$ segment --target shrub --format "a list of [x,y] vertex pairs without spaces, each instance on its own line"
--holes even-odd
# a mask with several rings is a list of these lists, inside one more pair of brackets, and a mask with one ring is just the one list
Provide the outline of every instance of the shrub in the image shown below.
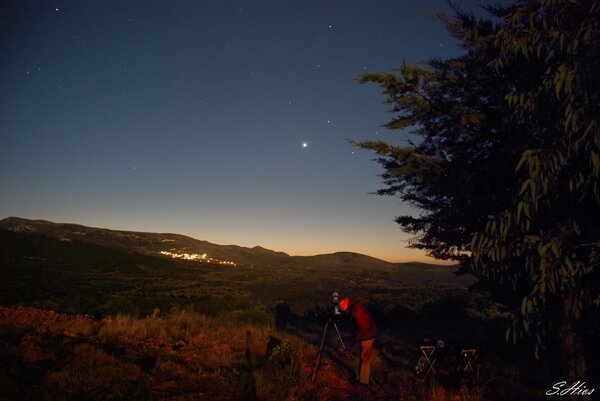
[[140,368],[135,365],[117,360],[113,357],[90,345],[84,344],[75,348],[73,359],[61,370],[51,372],[46,375],[46,385],[53,390],[46,394],[52,394],[52,399],[84,401],[88,400],[123,400],[130,399],[132,394],[139,392],[138,386],[141,378]]
[[280,344],[274,347],[268,361],[278,368],[283,368],[287,366],[293,366],[295,361],[295,353],[297,352],[298,348],[297,344],[293,341],[289,339],[284,339]]
[[273,317],[268,313],[264,310],[259,308],[250,308],[224,312],[219,315],[219,317],[228,320],[232,323],[239,324],[243,324],[259,326],[265,326],[273,324]]

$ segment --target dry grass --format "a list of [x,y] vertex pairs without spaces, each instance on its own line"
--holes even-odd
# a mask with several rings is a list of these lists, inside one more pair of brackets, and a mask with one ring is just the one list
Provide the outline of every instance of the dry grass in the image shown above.
[[125,336],[141,340],[144,340],[152,338],[166,341],[169,336],[167,332],[168,328],[160,318],[150,317],[142,319],[136,318],[130,315],[124,314],[118,314],[115,316],[110,316],[102,320],[102,325],[99,331],[99,337],[110,340],[120,337]]
[[61,315],[50,327],[51,332],[56,333],[61,333],[69,335],[86,336],[92,336],[97,334],[100,324],[90,317],[78,315]]
[[[19,361],[21,366],[13,366],[4,372],[0,369],[0,385],[7,372],[22,369],[25,375],[34,367],[46,366],[37,386],[40,392],[37,396],[6,399],[97,400],[259,400],[268,401],[321,400],[356,401],[360,400],[447,401],[485,401],[485,396],[480,390],[463,387],[450,390],[438,385],[424,384],[416,380],[409,368],[391,368],[379,349],[373,359],[373,385],[368,388],[354,387],[348,382],[357,363],[355,343],[345,355],[329,348],[325,354],[315,382],[310,381],[317,351],[314,343],[275,329],[273,325],[240,324],[239,320],[208,317],[192,310],[179,310],[162,317],[158,311],[142,319],[121,313],[98,322],[86,317],[54,314],[42,311],[27,311],[35,320],[35,325],[27,325],[23,313],[15,313],[25,334],[16,334],[11,338],[20,338],[18,345],[0,351],[11,360]],[[23,377],[17,375],[13,380],[18,381]]]
[[[295,338],[275,331],[272,325],[240,324],[238,319],[230,316],[224,319],[206,316],[194,311],[180,310],[163,317],[156,313],[144,319],[122,314],[106,318],[101,323],[98,336],[105,341],[128,346],[137,342],[142,344],[158,340],[171,346],[161,350],[154,372],[163,382],[170,383],[181,390],[189,390],[199,383],[208,382],[231,390],[233,399],[246,399],[278,400],[297,399],[306,393],[306,379],[310,359],[315,353],[314,347]],[[281,340],[280,346],[275,348],[273,357],[267,356],[267,343],[275,336]]]
[[471,390],[466,387],[461,387],[457,390],[451,392],[439,384],[431,383],[426,385],[422,385],[421,388],[416,390],[417,397],[414,399],[425,401],[484,401],[485,399],[483,394],[477,390]]
[[120,361],[91,345],[86,344],[75,347],[74,355],[69,364],[60,370],[49,372],[46,376],[45,383],[47,399],[62,400],[125,400],[135,393],[140,393],[144,388],[139,386],[142,376],[139,367],[133,364]]

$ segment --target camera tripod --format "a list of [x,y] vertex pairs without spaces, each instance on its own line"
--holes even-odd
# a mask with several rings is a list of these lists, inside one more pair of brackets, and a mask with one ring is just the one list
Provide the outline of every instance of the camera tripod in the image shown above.
[[335,329],[336,333],[345,353],[346,348],[341,336],[341,335],[336,322],[334,318],[330,316],[326,324],[325,325],[321,342],[314,369],[311,380],[311,382],[314,382],[316,375],[321,359],[324,347],[325,342],[330,324],[332,324]]

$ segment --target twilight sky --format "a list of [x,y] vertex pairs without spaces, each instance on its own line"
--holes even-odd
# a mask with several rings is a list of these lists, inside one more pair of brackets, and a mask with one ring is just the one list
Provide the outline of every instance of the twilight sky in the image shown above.
[[[387,71],[407,61],[456,56],[460,51],[441,24],[427,16],[436,11],[450,11],[445,1],[314,0],[310,1],[33,1],[11,0],[0,3],[0,218],[15,216],[126,230],[179,233],[221,244],[258,245],[296,255],[343,251],[360,252],[391,261],[434,261],[419,251],[405,248],[408,237],[392,219],[411,210],[397,199],[368,194],[381,186],[379,165],[372,161],[373,154],[353,148],[346,140],[382,139],[402,142],[402,135],[379,127],[389,119],[379,87],[358,84],[352,79],[366,71]],[[482,0],[456,1],[463,9],[476,11]]]

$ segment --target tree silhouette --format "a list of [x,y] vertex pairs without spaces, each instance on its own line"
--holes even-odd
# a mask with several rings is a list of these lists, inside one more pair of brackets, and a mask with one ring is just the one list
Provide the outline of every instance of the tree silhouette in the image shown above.
[[600,4],[595,1],[524,0],[507,7],[488,7],[494,20],[479,20],[456,9],[454,18],[439,16],[466,52],[463,56],[445,60],[433,60],[421,65],[405,65],[390,73],[364,74],[358,81],[377,83],[383,88],[395,117],[385,126],[411,136],[406,145],[400,146],[378,141],[360,142],[357,146],[375,151],[384,170],[382,176],[385,187],[376,192],[381,195],[396,195],[419,209],[420,215],[399,216],[397,221],[403,229],[416,235],[411,245],[439,258],[454,259],[519,303],[517,316],[507,334],[507,341],[529,335],[534,341],[536,355],[553,343],[562,347],[568,374],[578,381],[587,375],[582,343],[583,321],[591,322],[599,307],[600,221]]

